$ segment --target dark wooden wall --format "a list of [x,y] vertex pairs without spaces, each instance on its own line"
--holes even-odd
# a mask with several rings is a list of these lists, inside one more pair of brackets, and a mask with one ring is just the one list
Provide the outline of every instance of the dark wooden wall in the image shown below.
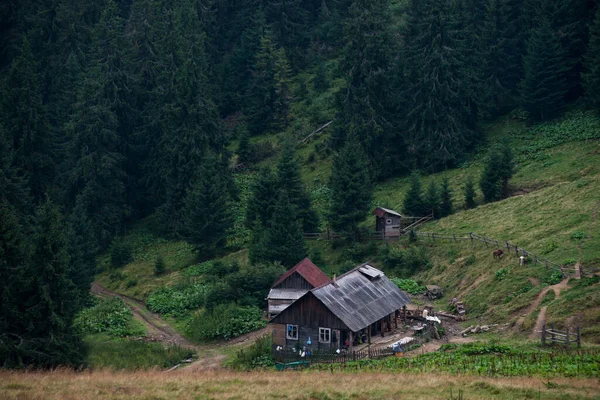
[[308,282],[300,275],[296,272],[295,272],[278,285],[273,288],[282,289],[304,289],[309,290],[314,287]]
[[318,328],[319,327],[344,330],[348,330],[347,326],[315,297],[311,291],[284,310],[274,318],[273,323],[284,324],[293,324],[302,327]]

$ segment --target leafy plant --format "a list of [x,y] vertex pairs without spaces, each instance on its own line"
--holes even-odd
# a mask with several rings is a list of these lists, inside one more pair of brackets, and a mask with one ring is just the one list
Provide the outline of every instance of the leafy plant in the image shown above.
[[496,270],[495,277],[496,279],[501,281],[502,280],[503,280],[508,273],[510,271],[506,268],[502,268],[497,271]]
[[558,271],[557,271],[547,276],[543,279],[543,282],[548,285],[554,285],[560,283],[562,279],[562,274]]
[[587,233],[583,231],[576,231],[571,235],[571,239],[574,240],[582,240],[587,238]]
[[391,281],[395,284],[402,290],[411,294],[415,295],[424,293],[426,291],[426,287],[417,283],[417,282],[411,279],[392,278]]
[[194,283],[194,284],[177,287],[167,287],[161,288],[155,291],[148,297],[147,306],[151,311],[172,316],[183,316],[187,311],[197,309],[205,304],[206,296],[209,288],[206,284]]
[[204,310],[196,314],[188,326],[187,330],[190,337],[196,340],[230,339],[262,328],[266,325],[266,320],[262,319],[262,315],[261,310],[257,307],[240,307],[233,304],[220,304],[212,310]]
[[237,352],[227,363],[228,366],[234,369],[241,370],[262,369],[272,367],[276,364],[272,355],[272,345],[273,343],[271,334],[259,338],[250,346]]
[[119,337],[123,337],[143,334],[143,329],[132,327],[131,321],[132,319],[132,314],[123,301],[117,297],[113,299],[104,300],[92,307],[85,309],[78,314],[74,321],[74,327],[80,332],[84,334],[99,333],[106,333],[112,336]]

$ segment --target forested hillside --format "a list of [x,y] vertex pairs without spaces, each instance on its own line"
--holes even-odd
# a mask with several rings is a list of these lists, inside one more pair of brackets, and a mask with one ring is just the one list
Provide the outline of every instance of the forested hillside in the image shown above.
[[[514,163],[547,148],[570,141],[594,139],[600,105],[600,16],[598,0],[173,0],[4,1],[0,6],[0,355],[3,367],[73,365],[82,363],[81,335],[72,325],[77,312],[90,303],[89,290],[99,265],[104,278],[132,260],[122,237],[144,225],[167,244],[185,248],[165,265],[157,250],[150,251],[157,281],[178,262],[179,269],[248,248],[250,262],[267,282],[272,277],[309,254],[303,232],[317,232],[329,227],[342,237],[339,246],[352,248],[365,229],[365,220],[375,199],[387,200],[384,191],[411,175],[415,194],[420,198],[419,176],[467,167],[489,148],[489,160],[474,185],[480,188],[485,203],[510,197],[509,179],[515,174]],[[439,189],[430,184],[423,199],[409,197],[399,209],[422,216],[434,209],[442,217],[464,206],[448,195],[464,181],[445,181]],[[499,120],[536,128],[517,130],[525,136],[509,139],[510,131],[492,132]],[[249,269],[209,272],[216,280],[231,272],[232,288],[252,275]],[[249,287],[242,295],[249,306],[261,300],[259,291]],[[586,126],[562,131],[552,130],[555,122]],[[129,286],[115,271],[111,280]]]

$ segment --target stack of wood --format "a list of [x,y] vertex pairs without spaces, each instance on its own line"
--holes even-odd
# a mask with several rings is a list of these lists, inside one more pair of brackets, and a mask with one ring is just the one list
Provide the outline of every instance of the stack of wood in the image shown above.
[[478,325],[474,326],[472,325],[460,332],[461,337],[462,336],[466,336],[470,334],[474,334],[486,332],[490,331],[490,330],[499,326],[499,324],[491,324],[489,325]]
[[456,298],[452,298],[450,302],[451,305],[455,307],[457,313],[464,321],[466,314],[466,310],[462,301]]

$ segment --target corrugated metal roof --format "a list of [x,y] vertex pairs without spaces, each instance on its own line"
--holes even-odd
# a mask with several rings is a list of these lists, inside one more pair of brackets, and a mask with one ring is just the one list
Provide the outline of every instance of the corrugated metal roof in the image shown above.
[[386,213],[387,214],[391,214],[400,217],[402,217],[402,215],[397,212],[393,210],[388,209],[381,207],[377,207],[372,213],[380,217],[384,217]]
[[270,289],[267,299],[274,300],[295,300],[301,297],[309,291],[305,289]]
[[[409,297],[384,275],[383,272],[367,264],[364,264],[339,277],[336,281],[313,290],[312,293],[333,313],[348,326],[351,330],[355,332],[366,327],[399,309],[410,302]],[[372,279],[373,275],[380,278]],[[363,273],[369,272],[368,276]]]
[[320,286],[330,282],[329,277],[324,273],[315,265],[311,262],[309,258],[305,258],[280,277],[272,286],[273,288],[279,284],[294,273],[298,273],[310,284],[314,287]]

